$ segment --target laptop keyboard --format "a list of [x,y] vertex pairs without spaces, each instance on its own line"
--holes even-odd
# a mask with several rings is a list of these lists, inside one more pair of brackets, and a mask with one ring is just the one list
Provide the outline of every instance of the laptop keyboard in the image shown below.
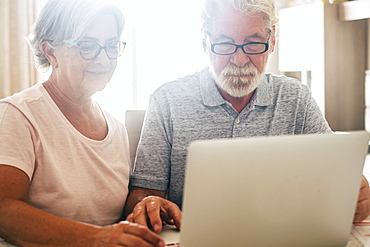
[[349,240],[346,246],[347,247],[364,247],[364,245],[351,233],[349,237]]

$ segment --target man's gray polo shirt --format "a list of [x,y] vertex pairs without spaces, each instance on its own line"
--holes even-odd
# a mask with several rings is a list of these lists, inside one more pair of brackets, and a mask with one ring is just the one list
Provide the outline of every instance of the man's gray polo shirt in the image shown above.
[[184,176],[187,148],[190,142],[202,139],[229,138],[280,135],[286,135],[316,133],[326,133],[331,131],[318,106],[312,97],[310,90],[298,80],[282,76],[266,74],[263,81],[257,89],[250,102],[240,114],[234,109],[230,103],[224,100],[211,78],[208,67],[199,72],[166,84],[157,89],[151,97],[140,142],[138,148],[135,170],[131,179],[131,186],[135,186],[158,190],[167,190],[167,198],[176,203],[181,209],[182,203]]

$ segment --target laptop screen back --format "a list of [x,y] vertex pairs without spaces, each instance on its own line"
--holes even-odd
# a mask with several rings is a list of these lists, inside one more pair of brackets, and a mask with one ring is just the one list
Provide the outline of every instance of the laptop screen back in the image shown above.
[[182,247],[214,246],[345,246],[348,240],[358,195],[363,167],[368,148],[369,134],[364,131],[347,133],[302,135],[196,141],[189,146],[184,192],[183,216],[180,242]]

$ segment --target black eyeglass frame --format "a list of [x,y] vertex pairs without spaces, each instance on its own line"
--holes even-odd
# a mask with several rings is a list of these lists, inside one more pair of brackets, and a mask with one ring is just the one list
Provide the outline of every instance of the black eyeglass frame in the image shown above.
[[[115,58],[111,58],[108,53],[107,50],[108,45],[102,46],[96,42],[88,41],[82,41],[75,44],[75,45],[78,49],[81,57],[84,59],[89,60],[93,60],[97,58],[103,49],[105,50],[107,56],[110,60],[114,60],[119,58],[122,55],[126,45],[126,42],[120,41],[118,41],[118,44],[122,46],[122,51],[118,53],[117,57]],[[91,58],[86,58],[82,55],[82,51],[80,49],[80,44],[84,42],[90,42],[94,43],[99,46],[99,50],[97,51],[95,56]]]
[[[212,43],[210,39],[209,40],[211,46],[211,50],[214,54],[221,55],[231,55],[237,52],[237,51],[240,47],[244,53],[248,55],[256,55],[265,53],[269,48],[269,42],[271,37],[271,33],[269,33],[269,37],[266,43],[262,42],[249,42],[241,45],[237,45],[232,43],[225,42],[219,43]],[[244,46],[248,45],[252,45],[254,44],[261,44],[265,45],[265,47],[264,51],[256,53],[253,53],[247,52],[244,50]],[[215,46],[217,46],[218,45],[230,45],[235,47],[235,49],[233,52],[229,53],[219,53],[215,52]]]

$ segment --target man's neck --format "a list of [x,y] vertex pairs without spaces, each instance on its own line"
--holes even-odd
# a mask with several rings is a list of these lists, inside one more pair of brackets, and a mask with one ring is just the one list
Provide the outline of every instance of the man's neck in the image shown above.
[[235,110],[239,112],[239,113],[247,106],[251,99],[255,91],[255,90],[249,94],[245,96],[241,97],[234,97],[229,94],[223,90],[218,87],[217,87],[220,93],[224,99],[230,103],[231,103]]

